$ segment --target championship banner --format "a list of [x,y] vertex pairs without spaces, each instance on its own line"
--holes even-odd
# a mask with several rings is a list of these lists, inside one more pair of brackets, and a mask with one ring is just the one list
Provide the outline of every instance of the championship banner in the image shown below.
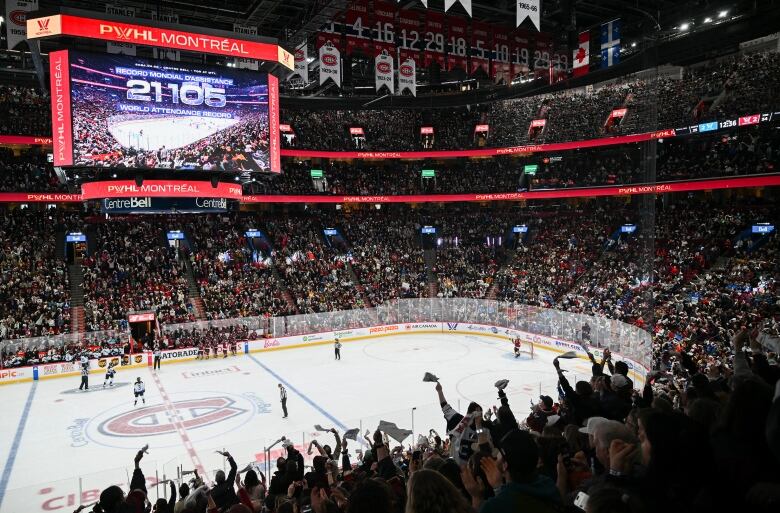
[[535,47],[533,55],[533,67],[534,71],[548,71],[551,63],[551,56],[553,52],[552,36],[550,34],[539,32],[535,38]]
[[471,0],[445,0],[445,12],[449,10],[455,3],[460,3],[468,14],[470,16],[472,16],[472,4]]
[[[160,47],[153,47],[153,54],[155,59],[162,59],[174,61],[180,61],[180,51],[175,49]],[[165,23],[176,24],[180,23],[178,14],[172,13],[162,13],[152,12],[152,20]]]
[[[259,65],[258,61],[251,59],[237,58],[234,62],[237,69],[250,69],[255,71],[259,70]],[[238,24],[233,24],[233,31],[238,34],[253,36],[258,36],[258,31],[257,26],[245,26]]]
[[398,48],[398,62],[402,63],[410,59],[414,60],[415,63],[420,62],[420,52],[423,46],[420,33],[421,25],[419,15],[419,11],[413,10],[399,10],[397,38]]
[[6,7],[5,16],[7,31],[7,47],[10,51],[18,44],[27,38],[27,34],[26,21],[27,13],[38,10],[38,0],[33,0],[29,1],[23,0],[5,0]]
[[490,36],[491,26],[483,22],[473,21],[472,24],[470,46],[471,65],[469,75],[472,75],[482,68],[486,76],[489,72],[490,44]]
[[406,90],[410,91],[411,95],[416,97],[416,63],[414,59],[410,58],[400,64],[398,76],[399,88],[399,94],[402,94]]
[[391,56],[396,56],[395,27],[395,20],[396,8],[395,4],[386,1],[374,0],[374,11],[373,38],[374,56],[380,55],[384,51]]
[[294,73],[290,75],[289,80],[296,76],[300,78],[305,86],[309,82],[308,73],[308,62],[307,43],[305,40],[300,46],[295,49],[294,58],[295,66]]
[[355,0],[347,9],[345,15],[345,29],[347,43],[346,50],[346,55],[352,55],[353,52],[358,52],[366,56],[372,56],[372,42],[371,40],[373,23],[371,17],[371,10],[369,9],[368,0]]
[[511,53],[511,79],[521,75],[526,75],[531,69],[532,44],[531,33],[523,29],[517,29],[510,35]]
[[588,31],[586,31],[579,34],[579,47],[573,51],[573,76],[578,77],[587,74],[589,70],[589,43],[590,35]]
[[541,30],[540,19],[541,5],[540,7],[541,0],[517,0],[516,22],[516,26],[519,26],[528,18],[536,28],[537,32]]
[[394,94],[395,90],[394,83],[394,66],[393,57],[385,50],[375,57],[374,70],[375,68],[375,88],[378,93],[382,87],[388,87],[390,94]]
[[447,40],[447,62],[448,60],[447,70],[460,69],[468,73],[467,52],[467,20],[459,16],[448,16],[448,26],[449,36]]
[[509,32],[503,27],[495,26],[493,32],[492,57],[490,77],[497,83],[502,81],[507,84],[511,83],[510,44]]
[[445,15],[436,12],[428,11],[426,15],[425,31],[423,35],[424,63],[425,68],[436,62],[441,69],[445,69]]
[[[108,41],[107,44],[107,53],[112,54],[121,54],[125,55],[136,56],[136,44]],[[135,18],[136,12],[134,7],[124,7],[107,4],[105,7],[106,14],[116,16],[121,16],[131,18]]]
[[340,51],[328,41],[319,50],[319,60],[320,64],[319,77],[319,85],[324,84],[328,79],[332,79],[337,86],[341,88],[341,58]]

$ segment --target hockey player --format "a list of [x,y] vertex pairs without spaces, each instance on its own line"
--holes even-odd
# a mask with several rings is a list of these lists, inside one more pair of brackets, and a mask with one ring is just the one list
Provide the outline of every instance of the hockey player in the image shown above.
[[221,344],[223,356],[223,359],[228,357],[228,342],[224,342],[226,343]]
[[136,405],[139,397],[142,399],[142,403],[145,404],[144,391],[145,393],[145,386],[140,377],[139,376],[134,384],[134,395],[135,399],[134,402],[134,406]]
[[106,372],[103,387],[104,389],[106,386],[107,381],[109,385],[109,386],[113,386],[113,380],[116,372],[114,363],[112,361],[108,366]]
[[199,343],[197,347],[197,354],[196,359],[200,359],[200,360],[204,359],[204,345],[203,343]]
[[336,336],[334,340],[335,361],[336,360],[341,360],[341,354],[340,352],[342,345],[338,336]]
[[230,345],[231,345],[231,348],[232,356],[236,356],[237,355],[238,347],[238,342],[237,340],[233,340]]
[[513,344],[514,342],[514,354],[515,358],[518,358],[520,354],[521,345],[521,341],[519,337],[514,339]]

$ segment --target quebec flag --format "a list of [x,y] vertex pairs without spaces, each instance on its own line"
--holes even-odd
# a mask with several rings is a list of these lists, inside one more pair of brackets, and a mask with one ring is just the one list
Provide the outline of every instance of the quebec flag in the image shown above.
[[601,68],[607,68],[614,65],[619,64],[620,60],[620,45],[617,45],[601,50]]
[[618,64],[620,59],[620,52],[621,46],[620,41],[621,23],[620,18],[601,25],[601,68],[606,68]]

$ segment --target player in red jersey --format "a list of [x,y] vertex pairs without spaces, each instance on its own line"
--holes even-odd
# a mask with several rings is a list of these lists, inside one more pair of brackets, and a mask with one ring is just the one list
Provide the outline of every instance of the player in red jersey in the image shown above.
[[521,345],[521,341],[519,337],[513,340],[514,348],[514,354],[515,358],[518,358],[520,354]]

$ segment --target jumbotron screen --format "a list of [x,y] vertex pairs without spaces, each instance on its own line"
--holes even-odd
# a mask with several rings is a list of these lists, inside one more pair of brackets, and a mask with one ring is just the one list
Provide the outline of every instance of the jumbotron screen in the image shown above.
[[122,55],[102,55],[67,50],[50,54],[55,165],[112,168],[152,168],[240,173],[258,171],[279,171],[278,93],[277,78],[268,74],[202,66],[196,64],[156,61]]

